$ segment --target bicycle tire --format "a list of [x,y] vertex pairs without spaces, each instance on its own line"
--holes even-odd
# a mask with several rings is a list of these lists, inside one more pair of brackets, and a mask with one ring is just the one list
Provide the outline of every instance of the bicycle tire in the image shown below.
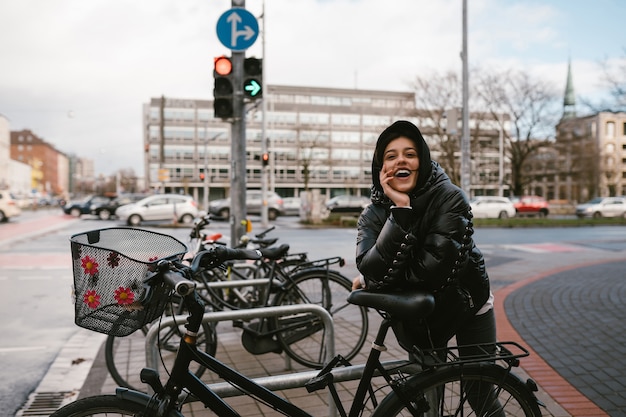
[[[425,374],[419,374],[410,378],[407,382],[405,391],[414,405],[419,401],[429,401],[424,393],[443,392],[440,396],[438,407],[434,407],[429,403],[430,411],[422,411],[424,417],[453,415],[472,416],[515,416],[538,417],[541,413],[538,402],[529,387],[516,376],[503,367],[493,364],[478,363],[459,366],[446,366]],[[372,417],[390,417],[409,416],[413,415],[396,393],[391,391],[381,402],[372,413]],[[461,384],[478,388],[497,387],[497,397],[499,404],[495,404],[492,396],[485,395],[477,399],[475,404],[477,411],[471,408],[466,395],[460,396]],[[463,394],[467,394],[466,388]]]
[[[278,293],[274,300],[274,306],[311,303],[319,305],[329,311],[333,319],[333,323],[335,339],[335,352],[349,360],[355,357],[364,345],[368,331],[368,311],[366,307],[358,306],[348,303],[347,298],[352,289],[352,283],[348,278],[333,270],[317,269],[304,269],[292,275],[289,283],[285,289]],[[286,354],[300,364],[312,368],[321,368],[324,364],[326,349],[324,342],[324,331],[322,323],[318,317],[310,313],[306,313],[269,319],[269,326],[272,331],[276,331],[276,338]],[[323,285],[326,280],[329,286]]]
[[[99,395],[85,398],[72,402],[54,412],[50,417],[78,417],[101,416],[137,416],[142,415],[141,412],[145,410],[145,404],[135,402],[112,395]],[[179,413],[173,412],[168,414],[172,417],[181,415]]]
[[[146,367],[145,350],[145,337],[147,330],[147,326],[126,337],[107,336],[105,347],[105,362],[110,375],[119,386],[147,393],[147,385],[140,381],[140,370]],[[170,370],[173,365],[173,361],[180,342],[180,337],[184,331],[182,322],[175,335],[170,333],[167,341],[159,336],[159,350],[163,363],[159,362],[161,367],[165,366],[166,370]],[[217,353],[217,335],[215,323],[203,323],[198,336],[198,348],[213,356]],[[199,377],[204,373],[205,368],[197,364],[193,364],[191,370]],[[120,364],[124,364],[123,368]]]

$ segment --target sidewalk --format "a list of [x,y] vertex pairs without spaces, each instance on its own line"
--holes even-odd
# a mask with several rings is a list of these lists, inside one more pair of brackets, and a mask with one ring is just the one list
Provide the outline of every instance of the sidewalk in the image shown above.
[[[521,359],[521,367],[514,372],[524,379],[529,375],[540,385],[539,399],[547,405],[544,415],[563,416],[619,416],[626,407],[626,400],[622,392],[625,383],[626,355],[622,354],[626,342],[621,331],[610,330],[623,328],[622,320],[626,315],[626,283],[622,275],[626,267],[626,251],[560,246],[539,248],[535,247],[513,253],[510,258],[491,248],[483,248],[495,295],[499,339],[517,341],[531,349],[531,357]],[[80,329],[57,358],[36,393],[64,392],[58,406],[81,397],[114,392],[116,385],[108,373],[104,359],[104,336]],[[311,370],[293,363],[288,368],[284,355],[273,354],[251,355],[242,347],[240,329],[233,328],[229,321],[218,324],[218,349],[215,357],[252,377],[307,371]],[[328,390],[309,394],[304,389],[283,390],[280,394],[313,415],[328,415]],[[243,396],[228,400],[243,416],[269,416],[277,413]],[[383,360],[406,359],[406,353],[389,337]],[[137,343],[127,351],[126,362],[140,365],[144,362],[143,343]],[[340,396],[347,405],[358,381],[339,383]],[[373,311],[370,315],[369,341],[373,338],[378,323],[377,314]],[[352,363],[364,363],[368,349],[368,342]],[[192,403],[190,415],[204,415],[202,404]],[[26,405],[19,415],[31,415],[32,403]],[[203,376],[203,381],[212,382],[208,377]],[[337,353],[341,353],[341,346],[336,346]],[[591,279],[596,284],[588,285]]]

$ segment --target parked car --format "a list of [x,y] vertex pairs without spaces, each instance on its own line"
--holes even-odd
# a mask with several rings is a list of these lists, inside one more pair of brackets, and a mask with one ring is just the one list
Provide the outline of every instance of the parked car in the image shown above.
[[[274,220],[280,215],[284,215],[284,199],[274,192],[268,192],[267,197],[268,219]],[[248,190],[246,193],[246,210],[247,214],[260,215],[263,204],[262,194],[260,190]],[[215,200],[209,203],[209,213],[220,217],[226,219],[230,217],[231,203],[231,199],[229,198]]]
[[0,222],[7,222],[11,218],[19,216],[21,214],[21,210],[16,199],[12,193],[7,190],[0,190]]
[[114,216],[117,208],[123,205],[134,203],[149,196],[146,194],[124,194],[107,201],[103,200],[92,203],[90,209],[91,214],[98,216],[101,220],[107,220]]
[[198,215],[198,204],[191,196],[174,194],[157,194],[145,198],[136,202],[118,207],[115,212],[116,216],[121,220],[132,226],[137,226],[146,221],[167,221],[178,222],[186,224],[191,224]]
[[516,216],[530,216],[547,217],[550,211],[549,208],[549,204],[545,198],[538,196],[522,196],[520,197],[511,197],[511,200],[514,204],[516,211]]
[[341,195],[333,197],[326,202],[326,208],[332,213],[347,213],[360,214],[365,207],[370,204],[371,201],[369,197],[350,195]]
[[479,196],[470,200],[470,204],[472,212],[475,218],[500,218],[500,219],[512,217],[516,216],[516,210],[514,204],[509,198],[496,196]]
[[576,205],[576,215],[578,218],[591,217],[595,218],[608,217],[626,217],[626,197],[597,197],[583,204]]
[[283,199],[284,215],[291,216],[300,216],[301,200],[299,197],[287,197]]
[[72,200],[63,205],[62,209],[65,214],[71,215],[75,217],[79,217],[86,214],[91,214],[91,206],[94,204],[106,204],[112,201],[114,198],[113,196],[95,195],[91,195],[86,197],[81,200]]

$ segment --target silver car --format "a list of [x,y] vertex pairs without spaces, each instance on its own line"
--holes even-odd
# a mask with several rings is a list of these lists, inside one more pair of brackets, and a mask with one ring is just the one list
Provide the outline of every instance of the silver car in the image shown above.
[[597,197],[583,204],[576,205],[576,215],[578,218],[591,217],[595,218],[608,217],[626,217],[626,198],[622,197]]
[[178,222],[186,224],[191,224],[198,215],[198,207],[197,203],[191,196],[174,194],[157,194],[145,198],[134,203],[121,206],[116,209],[115,214],[120,220],[124,221],[129,225],[136,226],[140,225],[143,221],[165,221]]
[[[267,192],[268,220],[274,220],[280,215],[284,215],[284,203],[282,198],[275,192]],[[260,215],[262,210],[263,204],[262,194],[260,190],[248,190],[246,193],[246,210],[247,214]],[[209,203],[209,213],[220,217],[227,220],[230,216],[231,204],[231,198],[224,198],[226,199],[215,200]]]

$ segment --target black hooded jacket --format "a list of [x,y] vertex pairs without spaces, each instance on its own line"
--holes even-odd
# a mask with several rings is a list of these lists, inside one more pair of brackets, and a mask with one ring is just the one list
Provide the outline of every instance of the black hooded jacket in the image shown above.
[[[489,282],[483,257],[473,241],[473,227],[470,206],[466,196],[460,188],[454,185],[439,164],[430,160],[430,152],[418,128],[410,122],[398,121],[387,128],[378,139],[372,165],[372,203],[364,209],[358,221],[356,256],[357,267],[364,277],[368,289],[395,288],[419,288],[437,293],[451,286],[457,286],[469,292],[471,309],[467,314],[473,314],[489,299]],[[392,140],[401,136],[411,139],[416,145],[420,161],[418,183],[410,194],[411,209],[394,208],[391,201],[384,195],[379,179],[379,174],[382,163],[381,157],[387,144]]]

